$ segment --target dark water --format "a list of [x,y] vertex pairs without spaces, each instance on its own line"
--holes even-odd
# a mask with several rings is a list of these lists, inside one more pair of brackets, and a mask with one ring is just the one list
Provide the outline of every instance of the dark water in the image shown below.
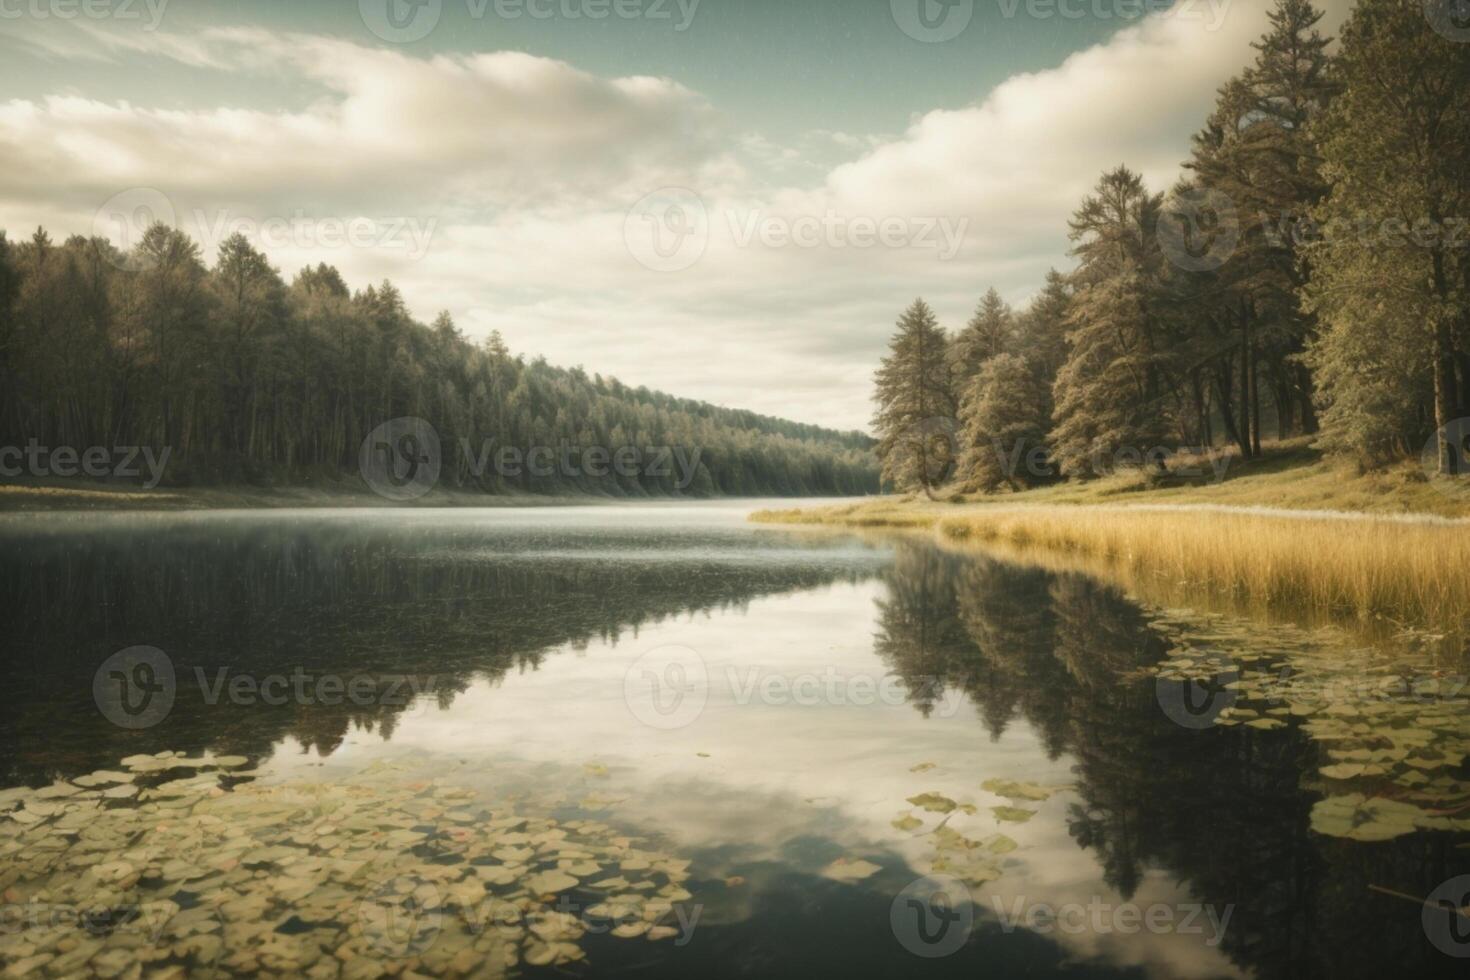
[[[474,792],[485,813],[418,816],[411,832],[447,841],[455,818],[477,828],[510,807],[589,832],[592,822],[688,863],[687,876],[655,886],[686,893],[675,935],[658,941],[587,932],[577,959],[510,972],[583,976],[1297,977],[1465,974],[1470,922],[1416,904],[1433,895],[1467,905],[1470,886],[1435,889],[1470,870],[1466,698],[1452,683],[1405,704],[1342,685],[1301,711],[1302,688],[1216,724],[1210,704],[1239,674],[1178,690],[1156,673],[1187,649],[1245,665],[1331,664],[1382,676],[1401,669],[1337,636],[1156,610],[1093,578],[940,550],[915,538],[872,539],[754,527],[730,504],[489,511],[12,517],[0,522],[6,693],[0,724],[0,785],[15,788],[0,813],[0,876],[9,909],[66,893],[66,859],[85,845],[75,829],[151,806],[148,788],[180,773],[142,767],[140,798],[103,799],[69,825],[21,823],[15,813],[52,813],[24,792],[162,752],[247,758],[247,776],[222,781],[216,799],[258,788],[414,787],[445,779]],[[201,975],[297,971],[250,954],[260,943],[307,944],[315,976],[437,971],[431,950],[374,948],[351,964],[330,954],[348,933],[310,903],[320,884],[278,899],[247,922],[221,912],[223,948],[203,957],[177,946],[144,958]],[[179,884],[145,871],[134,887],[193,910],[284,872],[246,861],[244,869]],[[0,965],[31,957],[38,977],[62,963],[19,915],[5,918]],[[1319,809],[1326,798],[1356,800],[1366,814],[1339,825]],[[585,886],[557,890],[579,918],[604,895]],[[1324,778],[1322,767],[1360,761],[1384,770]],[[145,844],[155,810],[113,848]],[[1426,659],[1412,670],[1453,680],[1455,667]],[[450,865],[419,843],[408,860]],[[498,976],[471,955],[454,970]],[[111,660],[134,646],[159,652]]]

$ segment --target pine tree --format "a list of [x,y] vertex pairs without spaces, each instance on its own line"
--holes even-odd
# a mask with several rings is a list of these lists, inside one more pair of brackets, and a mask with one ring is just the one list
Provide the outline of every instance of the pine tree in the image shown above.
[[[446,479],[492,492],[517,486],[618,495],[791,492],[853,495],[874,492],[880,487],[872,439],[683,399],[514,356],[493,332],[483,345],[463,335],[446,313],[427,326],[414,320],[394,285],[382,282],[353,296],[338,272],[325,264],[303,269],[286,290],[267,260],[242,239],[228,240],[210,270],[187,235],[156,224],[126,257],[104,240],[74,236],[58,247],[44,231],[0,250],[0,313],[16,287],[0,337],[0,444],[19,444],[32,437],[53,445],[145,445],[170,449],[169,481],[208,483],[260,476],[275,482],[335,473],[356,480],[361,441],[383,418],[410,414],[427,420],[441,434]],[[501,477],[481,449],[487,439],[495,449],[539,446],[645,450],[663,445],[701,451],[687,487],[652,474],[522,476]]]
[[1015,340],[1015,318],[1012,310],[1002,299],[997,290],[992,287],[985,294],[968,324],[954,339],[951,346],[951,355],[955,391],[962,392],[967,389],[986,361],[1014,348]]
[[1466,255],[1464,218],[1470,214],[1470,116],[1463,103],[1470,86],[1470,47],[1436,33],[1420,5],[1394,0],[1361,0],[1344,29],[1337,70],[1343,90],[1320,125],[1325,172],[1334,187],[1318,212],[1324,240],[1311,251],[1310,301],[1323,320],[1323,335],[1310,354],[1322,386],[1329,443],[1372,459],[1402,452],[1430,434],[1419,420],[1422,413],[1441,434],[1437,448],[1440,473],[1455,474],[1459,457],[1443,429],[1463,407],[1470,334],[1470,256]]
[[19,270],[15,267],[14,251],[8,240],[4,231],[0,229],[0,365],[4,364],[9,354],[15,322],[13,315],[13,308],[20,291],[21,280]]
[[1048,271],[1043,288],[1024,312],[1018,317],[1015,349],[1034,365],[1040,377],[1044,378],[1048,388],[1046,396],[1047,414],[1051,414],[1051,397],[1050,388],[1067,357],[1067,320],[1073,293],[1072,287],[1066,276],[1053,269]]
[[1068,316],[1068,357],[1054,385],[1056,426],[1050,439],[1064,474],[1071,476],[1097,476],[1109,471],[1116,459],[1140,461],[1164,440],[1167,427],[1166,375],[1170,353],[1157,316],[1162,260],[1154,234],[1160,201],[1146,191],[1139,176],[1121,167],[1102,176],[1093,195],[1086,198],[1070,222],[1074,252],[1082,260],[1072,279],[1076,285]]
[[[1312,382],[1299,357],[1314,332],[1314,320],[1300,309],[1299,296],[1306,270],[1300,245],[1303,224],[1327,190],[1311,128],[1328,106],[1337,87],[1330,77],[1329,41],[1316,30],[1322,15],[1306,0],[1279,0],[1269,15],[1271,28],[1254,46],[1259,53],[1253,65],[1223,86],[1204,130],[1196,136],[1189,166],[1198,176],[1176,192],[1176,199],[1206,200],[1221,207],[1231,250],[1221,268],[1175,271],[1180,300],[1208,336],[1206,344],[1228,432],[1247,457],[1260,452],[1261,387],[1263,382],[1274,392],[1278,435],[1288,435],[1298,424],[1306,432],[1316,431]],[[1188,367],[1198,408],[1203,399],[1202,362]]]
[[950,375],[947,337],[929,306],[917,298],[898,320],[888,353],[876,374],[874,430],[879,440],[877,448],[883,480],[903,490],[920,489],[929,495],[950,476],[955,460],[956,401]]
[[1004,353],[987,361],[971,384],[962,407],[963,426],[960,441],[962,447],[961,480],[989,493],[1004,485],[1016,491],[1043,482],[1050,471],[1046,463],[1045,442],[1050,423],[1050,386],[1038,365],[1014,353]]

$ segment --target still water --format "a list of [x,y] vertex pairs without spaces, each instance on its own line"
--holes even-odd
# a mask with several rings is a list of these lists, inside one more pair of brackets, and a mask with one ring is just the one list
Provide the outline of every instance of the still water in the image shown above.
[[1412,632],[1391,652],[1344,630],[1154,606],[1096,578],[903,538],[763,528],[745,521],[751,506],[731,502],[494,510],[17,515],[0,520],[6,691],[0,723],[0,965],[29,975],[1153,977],[1464,975],[1470,923],[1436,907],[1470,902],[1470,738],[1461,656]]

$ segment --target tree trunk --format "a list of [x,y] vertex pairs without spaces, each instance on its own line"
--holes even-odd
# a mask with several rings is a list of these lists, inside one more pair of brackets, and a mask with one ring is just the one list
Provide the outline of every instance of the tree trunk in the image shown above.
[[[1452,361],[1455,350],[1451,320],[1440,313],[1434,326],[1434,337],[1432,350],[1435,420],[1438,442],[1439,474],[1453,476],[1459,473],[1459,448],[1450,440],[1447,428],[1454,417],[1456,397]],[[1445,297],[1448,291],[1447,287],[1444,254],[1437,250],[1433,255],[1434,286],[1439,297]]]
[[1231,363],[1228,359],[1222,359],[1215,374],[1215,384],[1217,396],[1220,401],[1221,417],[1223,421],[1227,440],[1241,449],[1242,455],[1246,453],[1247,448],[1241,436],[1237,423],[1232,396],[1234,385]]
[[1250,379],[1252,367],[1251,362],[1251,336],[1249,315],[1242,313],[1240,356],[1240,397],[1239,443],[1241,447],[1243,459],[1251,459],[1253,455],[1251,433],[1251,390]]
[[1260,388],[1258,364],[1258,352],[1253,341],[1250,348],[1250,366],[1249,383],[1251,414],[1251,431],[1252,457],[1259,457],[1262,451],[1261,444],[1261,421]]
[[1453,419],[1456,407],[1456,395],[1452,364],[1453,345],[1448,321],[1442,318],[1435,328],[1434,375],[1435,419],[1438,435],[1439,474],[1453,476],[1460,472],[1458,450],[1449,437],[1447,428]]
[[1456,353],[1456,359],[1459,375],[1459,388],[1460,400],[1456,410],[1461,415],[1470,414],[1470,356],[1462,353]]
[[1315,435],[1319,430],[1319,424],[1316,414],[1314,401],[1315,397],[1314,383],[1310,371],[1303,365],[1298,364],[1293,367],[1297,378],[1297,390],[1299,394],[1302,432],[1308,435]]
[[1202,448],[1210,448],[1213,443],[1212,434],[1210,430],[1210,421],[1206,403],[1200,368],[1196,367],[1191,373],[1191,377],[1196,417],[1196,440]]

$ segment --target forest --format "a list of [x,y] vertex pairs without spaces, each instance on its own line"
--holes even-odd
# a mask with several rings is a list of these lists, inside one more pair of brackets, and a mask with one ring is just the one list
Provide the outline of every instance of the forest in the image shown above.
[[[872,439],[680,398],[511,354],[497,333],[480,345],[467,340],[446,312],[428,326],[414,320],[391,281],[352,292],[338,271],[324,264],[302,269],[290,284],[242,234],[224,240],[212,268],[186,233],[155,223],[126,255],[104,238],[76,236],[56,245],[41,228],[27,241],[12,244],[0,231],[0,446],[155,446],[171,452],[164,485],[332,483],[356,472],[362,441],[384,421],[421,417],[435,427],[443,456],[440,483],[493,493],[585,493],[611,496],[864,494],[878,489]],[[570,473],[565,468],[485,467],[486,447],[554,455],[677,447],[699,462],[688,480],[677,471]]]
[[1195,136],[1180,183],[1160,194],[1124,164],[1102,175],[1068,223],[1075,267],[1050,273],[1028,306],[1016,312],[991,288],[966,326],[951,335],[921,298],[904,311],[876,379],[874,428],[886,486],[930,492],[948,483],[968,492],[1018,490],[1064,478],[1089,479],[1132,466],[1163,476],[1179,451],[1227,449],[1247,460],[1261,455],[1263,440],[1307,436],[1325,451],[1369,469],[1424,455],[1426,475],[1453,476],[1467,472],[1470,401],[1470,190],[1470,50],[1435,5],[1411,0],[1361,0],[1337,39],[1324,36],[1310,0],[1277,0],[1251,66],[1219,88],[1216,105]]

